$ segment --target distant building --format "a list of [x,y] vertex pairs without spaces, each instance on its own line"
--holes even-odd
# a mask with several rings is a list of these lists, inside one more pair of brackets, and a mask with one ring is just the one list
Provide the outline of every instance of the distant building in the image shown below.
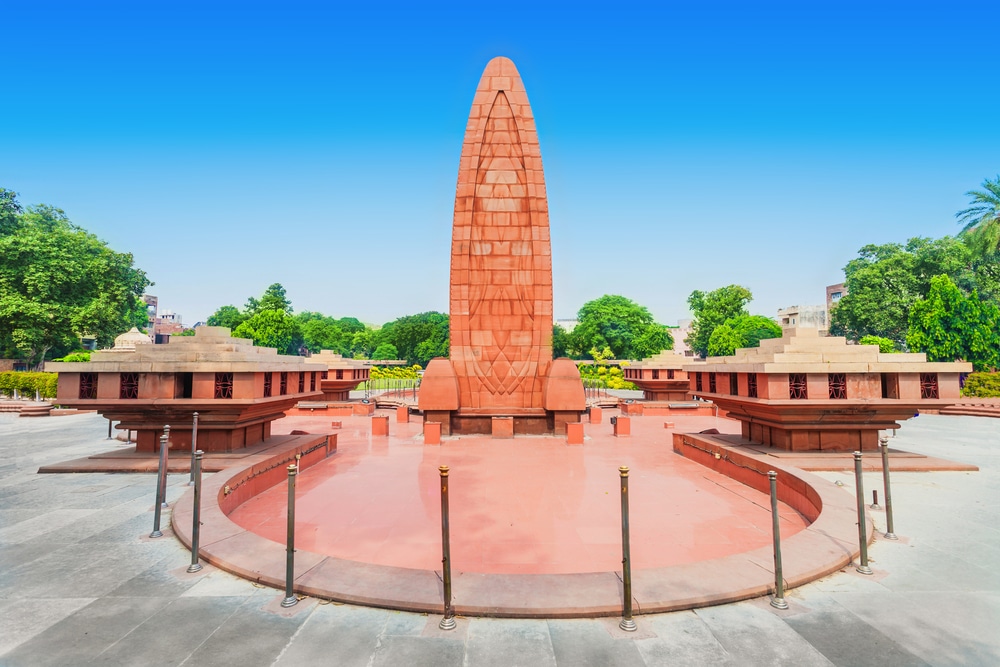
[[678,327],[670,327],[670,332],[674,339],[673,351],[688,357],[695,357],[694,353],[689,347],[684,340],[690,333],[693,320],[689,319],[678,319]]
[[808,305],[806,306],[793,306],[778,310],[777,322],[783,327],[802,327],[820,329],[827,329],[827,308],[822,305]]
[[559,326],[567,333],[572,332],[575,327],[579,324],[578,320],[574,319],[558,319],[553,322]]
[[829,314],[843,296],[847,294],[847,291],[844,283],[839,283],[837,284],[826,286],[826,306],[828,314]]

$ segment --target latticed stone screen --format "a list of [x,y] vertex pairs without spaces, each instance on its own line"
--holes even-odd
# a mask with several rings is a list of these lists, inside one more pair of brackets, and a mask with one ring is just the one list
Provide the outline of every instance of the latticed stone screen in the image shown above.
[[79,399],[97,399],[98,377],[98,373],[81,373],[79,380]]
[[794,373],[789,375],[789,399],[808,399],[807,386],[807,376],[803,373]]
[[120,386],[119,399],[138,399],[139,373],[130,372],[130,373],[120,373]]

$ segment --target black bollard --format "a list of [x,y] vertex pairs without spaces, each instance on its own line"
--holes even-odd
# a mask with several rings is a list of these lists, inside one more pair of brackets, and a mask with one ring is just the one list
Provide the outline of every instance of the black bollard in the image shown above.
[[884,488],[886,519],[886,531],[884,534],[885,539],[894,540],[898,539],[894,531],[890,489],[890,479],[888,455],[888,438],[884,436],[879,438],[882,457],[882,465]]
[[878,494],[877,490],[873,489],[872,491],[873,497],[873,501],[869,508],[875,510],[882,510],[881,506],[878,503]]
[[162,503],[162,499],[165,495],[166,473],[166,436],[160,436],[160,449],[159,468],[157,478],[157,482],[154,513],[154,525],[153,530],[150,535],[151,538],[160,538],[163,534],[160,528]]
[[625,466],[619,467],[621,486],[622,539],[623,567],[623,617],[618,626],[623,630],[633,632],[637,630],[632,614],[632,589],[630,559],[629,520],[628,482],[629,468]]
[[112,439],[112,429],[113,423],[111,419],[109,419],[108,422],[108,434],[107,439],[110,440]]
[[193,420],[191,440],[191,470],[190,474],[189,485],[195,485],[195,480],[194,466],[195,464],[195,455],[197,448],[198,413],[198,412],[193,412]]
[[170,426],[165,424],[163,436],[161,438],[161,456],[162,466],[160,472],[163,482],[161,489],[161,495],[159,501],[164,509],[169,505],[166,501],[167,473],[169,458],[169,450],[170,442],[169,440]]
[[297,473],[297,467],[290,464],[287,468],[288,476],[288,499],[286,553],[286,574],[285,597],[280,604],[285,608],[293,606],[299,601],[293,592],[294,566],[294,541],[295,519],[295,480]]
[[194,485],[191,552],[191,562],[186,572],[193,573],[200,571],[203,568],[199,561],[200,527],[201,491],[201,483],[202,481],[201,470],[203,452],[198,449],[195,453],[193,465]]
[[777,471],[769,471],[768,476],[770,484],[770,494],[772,517],[773,549],[775,581],[775,595],[770,602],[771,606],[780,609],[788,609],[788,605],[784,598],[784,586],[780,545],[780,534],[777,489]]
[[443,630],[453,630],[456,626],[452,604],[452,587],[450,561],[450,538],[448,486],[449,472],[448,466],[440,466],[441,498],[442,544],[442,561],[444,596],[444,615],[438,627]]
[[860,564],[856,567],[856,571],[865,575],[871,575],[874,573],[869,566],[868,561],[866,527],[866,521],[864,509],[864,496],[862,472],[862,454],[859,450],[853,453],[855,464],[856,488],[858,523],[860,550]]

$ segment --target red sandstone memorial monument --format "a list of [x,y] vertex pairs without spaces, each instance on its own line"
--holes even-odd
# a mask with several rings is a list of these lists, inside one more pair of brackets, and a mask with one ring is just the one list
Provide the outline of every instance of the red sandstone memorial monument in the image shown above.
[[58,372],[57,403],[70,407],[95,410],[119,424],[118,428],[136,431],[137,452],[158,452],[159,436],[165,424],[171,425],[171,449],[190,449],[193,412],[199,412],[198,448],[210,452],[230,452],[270,438],[271,423],[300,401],[323,397],[319,384],[325,365],[307,363],[304,357],[279,355],[274,348],[255,347],[249,339],[231,338],[228,327],[198,327],[194,337],[176,337],[168,344],[150,344],[147,337],[137,332],[120,336],[114,349],[94,352],[89,363],[48,362],[45,370]]
[[552,359],[552,272],[547,199],[535,123],[520,76],[511,60],[499,56],[488,63],[474,97],[461,154],[453,222],[450,288],[450,359],[438,358],[430,361],[421,384],[419,406],[428,422],[441,422],[442,433],[565,433],[565,423],[578,422],[585,407],[585,397],[578,370],[570,359]]

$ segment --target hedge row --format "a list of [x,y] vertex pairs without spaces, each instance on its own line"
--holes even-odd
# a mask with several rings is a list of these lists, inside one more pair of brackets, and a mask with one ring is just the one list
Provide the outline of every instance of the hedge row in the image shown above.
[[13,397],[15,389],[21,395],[33,399],[36,389],[43,398],[54,398],[56,395],[58,374],[54,373],[7,371],[0,373],[0,393]]
[[990,373],[982,372],[980,373],[972,373],[967,378],[961,392],[963,396],[985,398],[1000,397],[1000,373]]
[[370,378],[374,380],[381,379],[414,379],[419,377],[419,372],[423,369],[418,363],[411,366],[390,366],[386,367],[378,366],[373,366],[370,371]]
[[596,380],[601,387],[611,389],[616,389],[633,390],[637,389],[636,385],[624,379],[621,367],[602,364],[584,364],[582,363],[577,365],[581,375],[584,380]]

